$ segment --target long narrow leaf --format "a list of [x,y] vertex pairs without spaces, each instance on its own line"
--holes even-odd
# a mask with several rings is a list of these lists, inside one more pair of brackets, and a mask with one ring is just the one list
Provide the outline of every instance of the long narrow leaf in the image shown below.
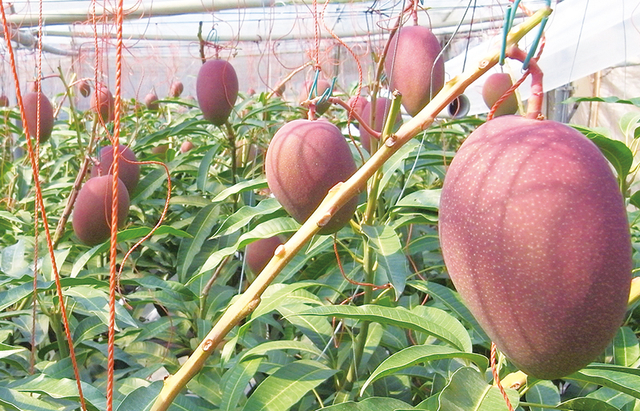
[[308,392],[326,380],[337,372],[316,361],[301,360],[286,365],[279,369],[273,374],[263,381],[249,398],[242,411],[286,411],[295,404]]
[[[467,343],[461,340],[453,333],[448,329],[451,324],[450,319],[455,321],[452,316],[438,318],[434,321],[427,320],[409,311],[402,307],[395,307],[395,308],[371,305],[365,305],[361,306],[325,306],[313,308],[298,314],[303,315],[319,315],[328,317],[349,318],[377,322],[383,324],[391,325],[424,333],[431,335],[456,348],[462,351],[468,351]],[[443,311],[434,308],[424,307],[441,313],[447,315]]]
[[437,360],[455,358],[459,358],[473,362],[484,372],[488,366],[488,359],[483,355],[464,352],[443,346],[433,345],[419,345],[406,348],[392,355],[381,363],[371,374],[361,388],[361,396],[370,384],[379,379],[416,364],[425,363]]

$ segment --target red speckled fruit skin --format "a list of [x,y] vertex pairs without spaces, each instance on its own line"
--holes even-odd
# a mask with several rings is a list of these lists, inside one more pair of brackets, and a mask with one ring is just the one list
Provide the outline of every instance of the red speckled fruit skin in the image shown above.
[[197,99],[205,119],[215,125],[222,126],[227,120],[235,104],[239,89],[238,79],[235,71],[232,65],[228,62],[224,60],[210,60],[201,66],[197,79],[196,85]]
[[98,113],[104,122],[109,122],[114,120],[114,98],[111,92],[105,85],[99,84],[96,88],[95,92],[91,94],[91,107],[94,112]]
[[623,321],[628,299],[632,269],[630,234],[622,196],[608,163],[594,144],[576,130],[557,122],[533,120],[515,116],[503,116],[487,122],[470,135],[454,158],[446,175],[440,203],[439,230],[442,251],[450,276],[465,302],[482,327],[505,355],[525,373],[540,379],[553,379],[566,376],[584,367],[602,353]]
[[[140,166],[132,162],[138,161],[134,152],[128,147],[124,145],[119,145],[118,151],[123,158],[132,161],[130,162],[120,159],[119,164],[118,177],[125,185],[129,194],[133,195],[139,181],[140,175]],[[99,155],[100,159],[100,175],[104,175],[111,174],[111,168],[113,161],[113,146],[109,145],[102,148]],[[94,177],[98,176],[98,171],[96,167],[92,167],[91,176]]]
[[[494,73],[487,78],[483,86],[482,95],[485,104],[491,109],[495,103],[513,84],[510,75],[507,73]],[[503,101],[494,114],[494,117],[517,113],[518,107],[517,98],[513,92],[507,99]]]
[[40,128],[39,143],[42,143],[46,141],[50,138],[53,128],[54,119],[53,114],[53,108],[48,98],[43,93],[29,92],[22,97],[28,129],[31,136],[35,137],[37,134],[37,126],[38,122],[37,111],[37,105],[39,99],[40,101]]
[[425,107],[432,97],[436,95],[444,85],[444,59],[442,55],[435,61],[441,51],[441,47],[436,37],[428,28],[421,26],[407,26],[401,28],[391,41],[385,61],[385,71],[390,80],[390,86],[391,90],[397,89],[402,95],[402,104],[410,115],[414,116]]
[[184,87],[183,83],[179,81],[176,81],[172,83],[170,87],[169,96],[172,97],[176,98],[180,96],[183,92],[184,91]]
[[[384,123],[389,113],[392,102],[389,98],[379,97],[376,100],[375,126],[371,127],[376,131],[381,131]],[[360,137],[361,145],[370,153],[371,151],[371,143],[370,141],[372,137],[362,126],[359,126]],[[371,120],[371,103],[367,103],[362,112],[362,119],[369,124]],[[402,121],[401,113],[398,113],[393,130],[397,130]]]
[[[319,205],[330,189],[340,182],[346,181],[356,170],[356,165],[347,142],[338,128],[326,120],[311,121],[302,119],[291,121],[280,128],[273,138],[267,150],[265,161],[265,168],[268,185],[273,194],[287,212],[300,223],[306,221]],[[355,211],[358,199],[354,197],[335,213],[332,219],[318,233],[329,234],[337,231],[349,222]]]
[[146,106],[148,110],[155,111],[159,110],[159,106],[158,97],[156,93],[153,92],[146,95],[144,101]]
[[279,245],[283,244],[283,240],[278,236],[274,236],[272,237],[260,239],[248,245],[245,250],[245,258],[248,269],[249,268],[250,272],[256,275],[260,273],[264,268],[273,256],[276,249]]
[[[75,234],[84,245],[93,246],[101,243],[110,238],[112,190],[112,175],[107,175],[100,177],[95,177],[88,180],[79,191],[74,208],[72,223]],[[125,222],[129,208],[130,202],[128,193],[122,181],[118,178],[118,226],[122,227]]]

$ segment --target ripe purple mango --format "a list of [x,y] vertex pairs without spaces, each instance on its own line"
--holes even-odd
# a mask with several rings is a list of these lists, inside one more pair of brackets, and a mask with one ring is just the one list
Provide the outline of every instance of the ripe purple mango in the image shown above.
[[[78,194],[74,208],[72,223],[75,234],[84,245],[93,246],[102,243],[110,237],[110,231],[112,214],[111,209],[113,196],[112,193],[112,175],[105,175],[105,176],[90,178],[83,186]],[[122,227],[125,222],[129,208],[130,202],[128,192],[123,182],[118,178],[118,227]]]
[[235,104],[239,89],[238,79],[235,71],[232,65],[228,62],[224,60],[210,60],[201,66],[197,79],[196,85],[197,99],[205,119],[215,125],[222,126],[227,120]]
[[94,112],[98,113],[101,119],[105,122],[109,122],[114,120],[115,114],[114,103],[115,105],[114,97],[105,84],[97,84],[95,92],[91,96],[91,107]]
[[566,376],[584,367],[602,353],[623,321],[629,293],[632,266],[629,228],[623,200],[610,166],[598,149],[590,140],[572,128],[557,122],[533,120],[515,116],[502,116],[486,123],[473,132],[460,148],[447,173],[441,195],[439,231],[442,251],[449,274],[461,296],[482,327],[503,353],[525,373],[540,379],[554,379]]
[[[381,131],[384,123],[389,113],[392,102],[389,98],[379,97],[376,100],[376,111],[374,120],[375,124],[372,128],[376,131]],[[371,141],[372,136],[361,126],[359,126],[360,140],[363,147],[370,153],[371,151]],[[367,103],[362,111],[362,119],[369,124],[371,120],[371,103]],[[397,114],[394,126],[394,130],[396,130],[402,122],[401,112]]]
[[155,92],[151,92],[146,95],[144,99],[145,105],[147,109],[153,111],[157,111],[159,108],[158,96]]
[[[347,142],[338,128],[326,120],[309,120],[301,119],[289,122],[279,129],[273,138],[267,150],[265,161],[265,168],[268,185],[273,194],[287,212],[300,223],[305,222],[320,204],[330,189],[340,182],[346,181],[356,170],[356,165]],[[329,234],[337,231],[349,222],[355,211],[358,199],[354,197],[337,212],[326,225],[321,228],[319,234]]]
[[[125,185],[129,194],[133,195],[139,181],[140,175],[140,166],[134,162],[138,161],[134,152],[128,147],[124,145],[119,145],[118,152],[125,160],[119,158],[119,164],[118,177]],[[100,173],[97,167],[93,167],[91,171],[91,176],[95,177],[99,175],[106,175],[112,173],[111,167],[113,162],[113,145],[109,145],[104,147],[100,150],[99,157],[100,166],[99,167]]]
[[391,41],[385,61],[385,70],[390,82],[391,90],[397,89],[402,95],[402,104],[410,115],[414,116],[425,107],[432,97],[436,95],[444,85],[444,57],[440,55],[441,47],[436,37],[428,28],[421,26],[406,26],[399,30]]
[[[53,112],[53,108],[48,98],[43,93],[33,92],[28,92],[22,97],[28,129],[31,136],[35,138],[37,134],[38,119],[40,126],[39,143],[43,143],[50,138],[53,128],[54,119]],[[40,103],[40,116],[38,118],[37,109],[38,99]]]
[[[507,73],[494,73],[487,78],[482,89],[482,96],[486,105],[491,109],[496,102],[513,84],[510,75]],[[510,114],[515,114],[518,109],[518,103],[514,92],[503,101],[494,114],[494,117]]]
[[274,253],[278,246],[284,243],[283,239],[278,236],[272,236],[274,237],[262,238],[247,245],[245,251],[245,258],[247,266],[250,272],[256,275],[260,273],[271,259],[273,257]]

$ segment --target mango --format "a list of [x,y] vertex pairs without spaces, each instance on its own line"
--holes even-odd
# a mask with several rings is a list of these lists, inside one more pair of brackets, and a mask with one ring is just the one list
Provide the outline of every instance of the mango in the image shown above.
[[[319,205],[330,189],[340,182],[346,181],[356,170],[356,165],[347,141],[338,128],[326,120],[307,120],[301,119],[288,122],[276,132],[267,150],[265,161],[265,169],[268,186],[276,198],[290,215],[300,223],[306,221]],[[320,234],[330,234],[337,231],[349,222],[355,211],[358,199],[354,197],[334,214],[332,218],[320,229]]]
[[[124,145],[119,145],[118,152],[125,159],[119,158],[118,164],[119,168],[118,173],[118,177],[125,185],[129,194],[133,196],[140,178],[140,166],[136,164],[137,158],[134,152],[128,147]],[[95,177],[99,175],[107,175],[112,173],[113,153],[113,146],[109,145],[101,148],[99,155],[99,167],[93,167],[91,171],[91,176]]]
[[238,79],[235,70],[231,64],[226,60],[210,60],[201,66],[196,83],[197,100],[205,119],[215,125],[222,126],[227,120],[235,104],[238,94],[239,88]]
[[399,29],[391,41],[385,61],[385,71],[390,83],[390,89],[399,91],[402,95],[402,104],[409,115],[414,116],[425,107],[432,97],[436,95],[444,85],[444,58],[441,54],[441,47],[437,38],[427,27],[419,26],[407,26]]
[[114,98],[112,94],[108,88],[103,84],[99,84],[96,86],[96,90],[91,96],[91,107],[94,112],[98,113],[103,122],[108,122],[113,121],[114,117]]
[[[110,232],[112,213],[112,188],[113,184],[111,175],[105,175],[105,176],[90,178],[83,186],[78,194],[74,208],[72,222],[74,232],[81,242],[89,246],[93,246],[101,243],[107,240],[110,236]],[[123,182],[118,178],[118,227],[123,228],[129,208],[129,194]]]
[[[48,98],[43,93],[33,92],[28,92],[22,97],[25,113],[26,121],[30,135],[35,138],[37,135],[38,119],[39,121],[39,143],[43,143],[50,138],[53,128],[54,121],[53,108]],[[40,111],[39,118],[37,112],[38,100],[40,103]]]
[[623,198],[609,164],[595,145],[575,129],[557,122],[533,120],[515,116],[502,116],[486,123],[473,132],[462,145],[447,171],[441,196],[439,219],[439,233],[445,264],[455,287],[483,329],[512,363],[529,375],[541,379],[558,379],[581,369],[601,355],[624,321],[632,270],[630,233]]
[[[482,96],[485,103],[490,110],[498,99],[513,85],[511,77],[508,73],[494,73],[486,79],[482,89]],[[510,114],[515,114],[518,110],[518,104],[517,99],[514,93],[512,93],[504,100],[496,110],[494,114],[494,117]]]

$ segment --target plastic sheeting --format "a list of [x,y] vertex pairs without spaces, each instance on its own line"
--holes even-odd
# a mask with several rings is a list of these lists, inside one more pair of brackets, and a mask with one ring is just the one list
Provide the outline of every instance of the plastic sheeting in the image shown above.
[[[539,63],[544,73],[544,90],[549,91],[578,79],[610,67],[640,61],[640,0],[566,0],[556,5],[546,27],[546,44]],[[469,115],[482,113],[489,111],[480,96],[485,77],[501,69],[497,66],[467,89],[465,93],[471,103]],[[466,65],[475,64],[491,50],[499,45],[500,39],[496,37],[470,49],[466,58]],[[462,72],[465,56],[461,54],[446,62],[445,68],[450,78]],[[508,61],[503,68],[517,79],[522,75],[521,64],[516,61]],[[537,31],[536,29],[520,42],[520,48],[528,49]],[[530,96],[528,79],[519,89],[523,100]]]

